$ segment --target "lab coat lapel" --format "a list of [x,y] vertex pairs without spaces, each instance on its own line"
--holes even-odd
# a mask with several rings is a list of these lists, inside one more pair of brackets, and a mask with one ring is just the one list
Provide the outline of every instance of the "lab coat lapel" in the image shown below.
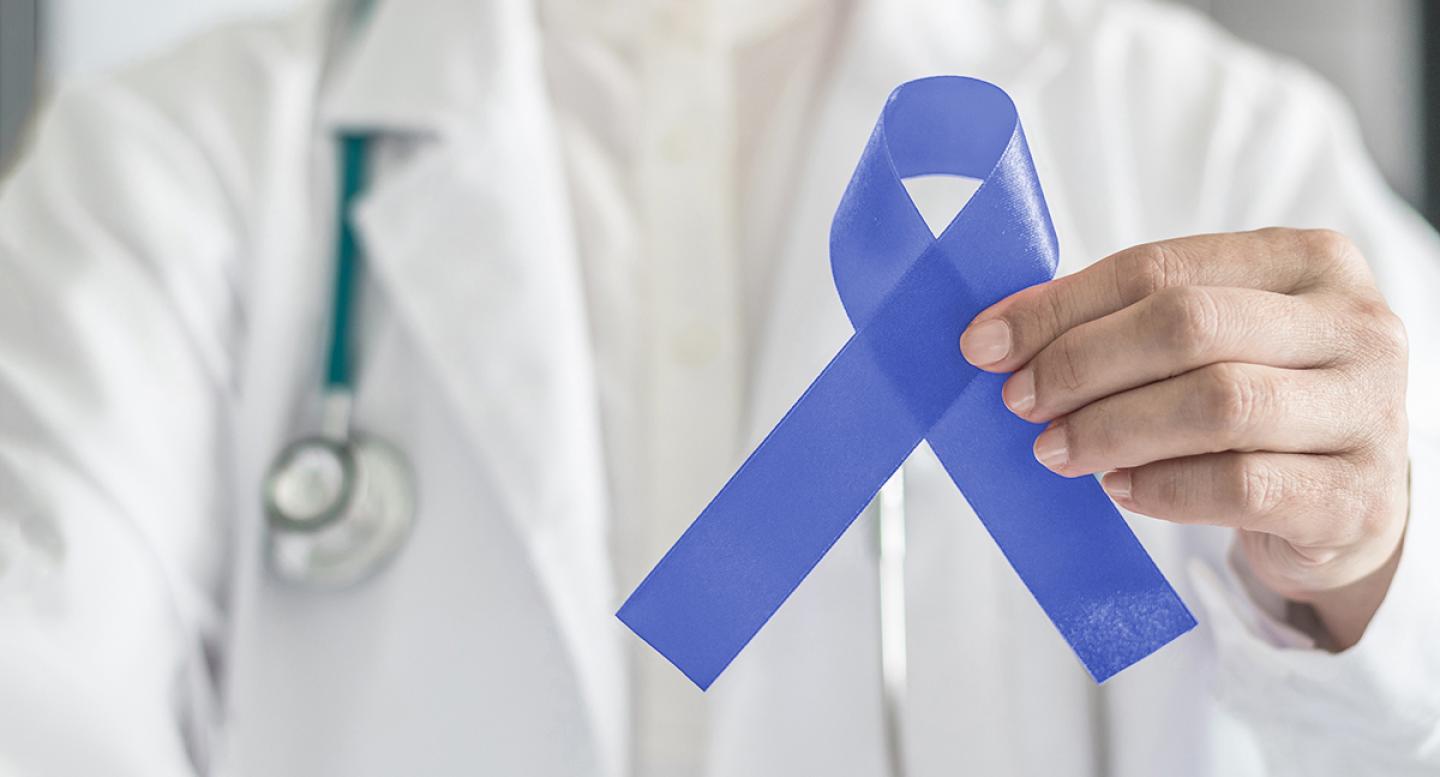
[[606,503],[592,362],[578,260],[539,55],[533,10],[525,0],[485,3],[462,0],[426,0],[422,9],[411,3],[384,3],[363,33],[323,109],[333,126],[378,127],[412,135],[421,146],[395,170],[377,180],[356,208],[361,237],[377,282],[410,328],[449,395],[486,471],[476,475],[492,485],[526,548],[570,653],[581,692],[590,708],[601,759],[613,773],[621,767],[624,708],[621,653],[605,539]]

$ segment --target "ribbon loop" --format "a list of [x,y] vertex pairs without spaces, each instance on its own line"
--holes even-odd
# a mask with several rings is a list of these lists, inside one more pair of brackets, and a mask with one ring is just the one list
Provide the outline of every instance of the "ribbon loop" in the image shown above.
[[[979,80],[938,76],[902,84],[889,98],[831,223],[831,259],[835,283],[856,332],[620,609],[618,617],[702,688],[708,687],[816,564],[920,441],[925,439],[1024,582],[1096,681],[1102,681],[1193,627],[1196,623],[1093,478],[1065,479],[1037,464],[1030,449],[1040,428],[1007,412],[999,397],[1004,378],[972,368],[958,353],[958,335],[977,313],[1010,293],[1054,277],[1059,248],[1014,105],[1001,89]],[[938,238],[933,236],[904,188],[903,177],[946,173],[982,179],[980,186]]]

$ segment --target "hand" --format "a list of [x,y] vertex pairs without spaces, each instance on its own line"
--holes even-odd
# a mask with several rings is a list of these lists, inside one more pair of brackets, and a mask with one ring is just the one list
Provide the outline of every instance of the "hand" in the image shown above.
[[1247,560],[1261,583],[1290,600],[1312,605],[1336,650],[1356,643],[1387,591],[1399,552],[1408,504],[1405,398],[1407,347],[1403,327],[1379,294],[1363,258],[1351,242],[1333,231],[1270,230],[1190,237],[1129,248],[1077,273],[1015,293],[979,314],[960,338],[968,361],[990,372],[1014,372],[1003,386],[1004,403],[1022,419],[1050,423],[1035,441],[1035,455],[1045,466],[1069,478],[1108,471],[1101,483],[1114,500],[1131,511],[1178,523],[1204,523],[1234,527]]

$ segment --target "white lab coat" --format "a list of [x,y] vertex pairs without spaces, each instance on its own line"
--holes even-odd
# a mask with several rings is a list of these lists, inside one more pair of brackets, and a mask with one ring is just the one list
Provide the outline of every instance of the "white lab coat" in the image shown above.
[[[40,125],[33,150],[0,192],[0,774],[227,775],[614,775],[625,771],[625,640],[606,554],[606,499],[585,309],[530,7],[522,0],[383,3],[365,33],[332,62],[333,26],[319,8],[276,23],[229,28],[120,75],[65,91]],[[1227,564],[1226,531],[1132,520],[1141,539],[1202,620],[1197,630],[1097,690],[1025,592],[934,460],[923,448],[908,464],[910,685],[904,737],[912,775],[1333,775],[1434,773],[1440,766],[1440,547],[1436,543],[1440,362],[1440,243],[1378,180],[1338,99],[1302,71],[1244,48],[1187,13],[1143,4],[1021,0],[978,29],[966,2],[860,2],[841,48],[801,178],[757,361],[746,438],[758,441],[849,333],[824,259],[828,219],[888,90],[910,77],[955,71],[999,82],[1017,99],[1070,270],[1125,245],[1174,235],[1275,224],[1336,227],[1358,240],[1411,334],[1414,487],[1407,549],[1390,595],[1361,644],[1341,655],[1318,653],[1268,615]],[[363,199],[359,222],[373,269],[356,419],[407,452],[419,474],[420,516],[414,539],[380,579],[344,595],[292,591],[265,574],[256,486],[275,451],[314,421],[334,208],[332,131],[348,125],[393,130],[400,158]],[[884,774],[872,527],[862,518],[708,694],[710,747],[696,756],[697,773],[715,775]]]

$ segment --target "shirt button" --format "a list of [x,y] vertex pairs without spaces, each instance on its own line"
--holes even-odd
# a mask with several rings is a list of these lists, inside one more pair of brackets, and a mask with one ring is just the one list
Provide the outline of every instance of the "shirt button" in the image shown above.
[[678,363],[687,367],[700,367],[710,362],[717,356],[720,345],[720,338],[713,327],[700,323],[694,323],[685,327],[671,342],[672,358]]

